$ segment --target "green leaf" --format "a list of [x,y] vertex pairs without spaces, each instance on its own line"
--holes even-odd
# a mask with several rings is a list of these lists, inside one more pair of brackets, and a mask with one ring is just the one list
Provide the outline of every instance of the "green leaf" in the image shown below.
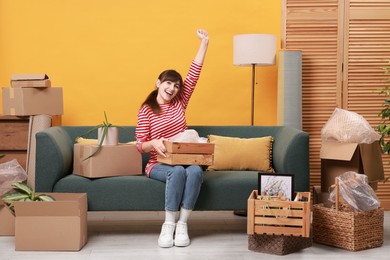
[[23,200],[27,198],[29,198],[29,196],[28,194],[24,194],[17,191],[9,193],[2,198],[3,201],[7,203],[12,203],[14,201],[18,201]]
[[30,196],[33,194],[33,190],[27,185],[23,183],[19,182],[14,182],[13,181],[12,186],[15,190],[20,190],[18,191],[26,193],[29,197]]
[[36,198],[38,199],[36,200],[43,201],[55,201],[54,197],[53,197],[49,195],[43,194],[38,195]]

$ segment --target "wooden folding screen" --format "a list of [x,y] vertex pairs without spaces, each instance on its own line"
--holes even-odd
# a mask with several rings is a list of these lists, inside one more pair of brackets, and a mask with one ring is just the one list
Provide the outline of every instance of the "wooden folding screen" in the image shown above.
[[[336,107],[346,109],[362,115],[375,129],[380,122],[378,115],[385,97],[379,95],[379,89],[386,85],[386,80],[390,75],[385,75],[383,69],[390,60],[390,0],[379,0],[373,1],[365,0],[283,0],[283,22],[282,47],[286,49],[302,49],[302,119],[303,130],[310,133],[310,151],[311,185],[320,185],[320,159],[319,154],[321,143],[321,129],[327,121]],[[385,208],[390,209],[390,182],[378,184],[377,194]],[[390,155],[384,155],[383,158],[386,177],[390,172]]]

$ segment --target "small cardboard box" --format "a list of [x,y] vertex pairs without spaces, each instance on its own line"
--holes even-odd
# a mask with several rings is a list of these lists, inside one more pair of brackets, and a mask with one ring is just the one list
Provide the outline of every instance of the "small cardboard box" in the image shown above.
[[12,75],[11,76],[11,87],[17,88],[20,87],[27,87],[42,88],[51,87],[51,82],[49,78],[46,74],[14,74]]
[[4,115],[13,115],[17,116],[36,115],[42,114],[51,115],[63,115],[63,92],[62,88],[56,87],[58,88],[2,88],[2,106]]
[[15,202],[15,250],[40,251],[79,251],[87,242],[87,193],[47,193],[57,200],[46,202],[42,201],[26,202]]
[[74,170],[73,174],[91,178],[95,178],[115,176],[123,176],[142,175],[142,157],[135,144],[122,144],[111,146],[102,146],[100,151],[89,159],[83,160],[93,153],[98,148],[98,144],[82,144],[76,143],[74,146]]
[[376,187],[376,181],[384,179],[384,171],[382,159],[382,151],[378,140],[370,144],[347,143],[331,142],[322,142],[320,153],[321,163],[321,191],[328,192],[329,187],[334,184],[335,178],[348,171],[352,171],[367,175],[369,184],[374,188]]
[[164,141],[165,146],[167,150],[166,157],[161,156],[157,154],[157,160],[161,163],[172,165],[212,165],[213,163],[214,143],[192,143],[178,142]]
[[15,234],[15,217],[13,214],[4,203],[0,197],[0,236],[14,236]]

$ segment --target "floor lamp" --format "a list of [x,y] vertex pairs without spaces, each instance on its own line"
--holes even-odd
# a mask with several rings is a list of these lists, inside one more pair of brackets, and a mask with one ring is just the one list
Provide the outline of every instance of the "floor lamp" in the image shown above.
[[240,35],[235,35],[233,40],[234,50],[233,64],[239,66],[252,66],[252,80],[251,113],[251,125],[254,126],[254,102],[255,80],[255,66],[269,66],[275,64],[276,50],[276,36],[269,34],[242,34]]

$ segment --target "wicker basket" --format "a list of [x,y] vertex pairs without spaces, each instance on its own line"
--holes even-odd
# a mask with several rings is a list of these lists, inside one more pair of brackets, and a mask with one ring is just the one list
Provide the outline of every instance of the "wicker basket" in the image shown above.
[[313,206],[313,221],[312,225],[313,229],[313,241],[319,243],[337,247],[352,251],[356,251],[378,247],[382,246],[384,235],[384,208],[379,208],[374,210],[362,212],[354,212],[347,206],[339,203],[338,185],[336,183],[336,202],[334,207],[332,208],[325,207],[324,204],[318,204]]
[[296,252],[306,248],[311,247],[313,242],[312,237],[302,237],[292,236],[276,235],[256,234],[248,235],[248,249],[252,251],[271,254],[280,255],[284,255]]

